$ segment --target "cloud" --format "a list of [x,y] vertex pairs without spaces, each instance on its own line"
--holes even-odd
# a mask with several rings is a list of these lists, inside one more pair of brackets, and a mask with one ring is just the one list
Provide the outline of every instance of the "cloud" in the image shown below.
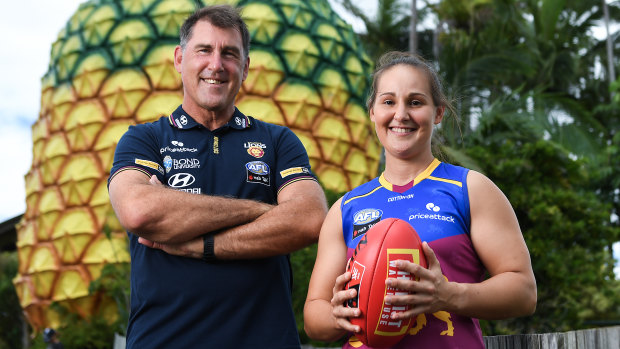
[[23,119],[0,114],[2,121],[2,127],[0,127],[0,142],[2,169],[0,177],[0,191],[2,194],[2,199],[0,202],[0,221],[4,221],[25,212],[25,184],[24,177],[30,167],[32,159],[32,144],[31,131],[29,127],[24,127]]
[[40,109],[40,101],[41,79],[48,69],[51,47],[62,29],[84,0],[21,0],[19,1],[5,1],[0,4],[0,73],[2,77],[0,84],[0,158],[3,167],[0,173],[0,191],[2,195],[0,202],[0,222],[21,214],[26,210],[24,177],[32,164],[32,148],[31,125],[37,120]]

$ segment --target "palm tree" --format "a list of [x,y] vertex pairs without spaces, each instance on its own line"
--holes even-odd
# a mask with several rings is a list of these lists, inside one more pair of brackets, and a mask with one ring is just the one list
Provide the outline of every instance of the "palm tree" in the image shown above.
[[593,51],[599,43],[591,35],[592,28],[597,25],[600,18],[596,0],[577,1],[563,0],[536,1],[484,0],[465,2],[454,0],[445,0],[432,7],[437,15],[449,26],[442,34],[441,39],[443,50],[439,57],[441,70],[455,94],[463,96],[460,111],[464,124],[464,132],[469,132],[476,124],[476,117],[495,100],[507,94],[512,94],[522,102],[519,108],[523,110],[542,110],[545,120],[538,120],[540,125],[546,127],[549,135],[568,149],[579,155],[589,155],[600,150],[593,146],[585,147],[581,145],[595,143],[596,139],[577,143],[562,136],[568,132],[579,133],[579,129],[567,130],[572,127],[599,133],[603,126],[579,101],[584,87],[579,84],[593,79],[593,61],[599,59],[599,52]]
[[410,23],[409,44],[409,51],[413,53],[417,52],[417,2],[416,0],[412,0],[411,11]]
[[367,51],[374,62],[382,53],[391,50],[397,50],[406,51],[408,48],[408,25],[410,18],[406,11],[406,6],[402,0],[377,0],[377,10],[375,16],[370,16],[356,5],[352,0],[339,0],[345,9],[355,16],[363,21],[366,28],[366,33],[359,33],[366,45]]

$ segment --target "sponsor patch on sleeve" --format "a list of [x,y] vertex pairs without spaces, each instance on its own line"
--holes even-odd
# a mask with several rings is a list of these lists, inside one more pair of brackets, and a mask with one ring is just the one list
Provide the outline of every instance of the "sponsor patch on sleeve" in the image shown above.
[[284,178],[291,175],[295,174],[304,173],[309,174],[309,170],[307,168],[303,167],[294,167],[292,168],[291,168],[281,171],[280,172],[281,177]]
[[135,164],[151,168],[156,170],[162,174],[164,174],[164,168],[156,162],[145,160],[135,158]]

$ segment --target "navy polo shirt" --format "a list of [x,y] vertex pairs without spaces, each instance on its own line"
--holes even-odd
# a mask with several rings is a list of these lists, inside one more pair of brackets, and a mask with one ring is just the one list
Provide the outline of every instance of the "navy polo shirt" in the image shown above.
[[[300,345],[291,304],[291,268],[287,255],[255,260],[222,261],[212,264],[196,259],[175,256],[138,244],[136,235],[128,233],[130,240],[131,266],[131,311],[127,335],[127,348],[298,348]],[[232,118],[224,127],[211,131],[199,124],[179,106],[169,117],[162,117],[156,122],[131,126],[118,143],[110,178],[125,170],[138,170],[149,176],[156,175],[159,181],[172,188],[194,194],[216,195],[251,199],[276,205],[278,192],[290,183],[301,180],[316,180],[310,169],[307,153],[297,136],[288,128],[263,122],[244,115],[236,108]],[[185,214],[210,214],[206,211]],[[171,210],[179,210],[183,207],[167,207]]]

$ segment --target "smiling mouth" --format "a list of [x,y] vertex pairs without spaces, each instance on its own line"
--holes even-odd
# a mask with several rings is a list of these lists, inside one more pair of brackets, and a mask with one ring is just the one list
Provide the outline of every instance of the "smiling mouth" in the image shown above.
[[393,132],[398,133],[407,133],[415,131],[416,130],[411,128],[393,127],[388,128]]
[[222,81],[213,79],[200,79],[203,81],[209,84],[213,84],[218,85],[223,83]]

